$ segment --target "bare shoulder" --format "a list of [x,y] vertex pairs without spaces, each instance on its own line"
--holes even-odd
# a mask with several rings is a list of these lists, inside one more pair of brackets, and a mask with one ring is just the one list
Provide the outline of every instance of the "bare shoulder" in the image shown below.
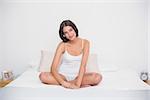
[[64,44],[64,42],[60,42],[57,47],[57,51],[64,51],[65,42]]
[[86,39],[82,39],[84,40],[84,45],[89,45],[90,43],[90,41]]
[[64,42],[60,42],[58,45],[58,47],[63,47],[64,46]]

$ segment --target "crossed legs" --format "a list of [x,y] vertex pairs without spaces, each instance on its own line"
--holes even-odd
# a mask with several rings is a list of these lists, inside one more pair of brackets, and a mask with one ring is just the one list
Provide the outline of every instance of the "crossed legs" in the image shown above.
[[[91,86],[99,84],[101,82],[102,78],[102,76],[100,74],[92,72],[93,73],[85,73],[83,77],[82,84],[81,82],[81,87],[82,87],[89,85],[93,85]],[[47,72],[41,72],[39,76],[40,79],[42,83],[55,85],[59,85],[59,84],[52,74],[53,73]],[[60,74],[61,77],[65,80],[67,79],[62,75]]]

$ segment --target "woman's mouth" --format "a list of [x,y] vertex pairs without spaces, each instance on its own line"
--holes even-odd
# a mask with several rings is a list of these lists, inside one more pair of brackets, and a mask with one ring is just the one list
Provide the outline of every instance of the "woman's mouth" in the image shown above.
[[72,36],[68,38],[73,38],[73,36]]

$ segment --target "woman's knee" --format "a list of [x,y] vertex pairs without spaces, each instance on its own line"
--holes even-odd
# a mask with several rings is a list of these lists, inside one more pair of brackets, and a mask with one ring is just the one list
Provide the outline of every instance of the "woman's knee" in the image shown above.
[[39,76],[39,79],[42,81],[40,82],[44,82],[45,78],[45,72],[41,72]]
[[99,84],[100,83],[102,79],[102,75],[98,73],[93,73],[92,76],[94,86],[95,85]]

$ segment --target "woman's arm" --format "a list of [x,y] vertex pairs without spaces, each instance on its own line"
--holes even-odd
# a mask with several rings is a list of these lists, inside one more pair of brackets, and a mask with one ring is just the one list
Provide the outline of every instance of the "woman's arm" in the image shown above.
[[51,71],[53,75],[60,85],[61,85],[66,88],[73,88],[71,89],[79,88],[77,86],[66,81],[62,78],[58,72],[58,67],[60,63],[62,55],[65,50],[64,47],[64,43],[60,43],[57,48],[55,54],[55,56],[54,56],[51,69],[53,71]]
[[53,75],[58,82],[58,83],[62,85],[64,82],[64,81],[60,75],[59,76],[58,70],[58,66],[59,66],[62,55],[62,54],[64,51],[64,44],[62,41],[58,46],[56,50],[55,55],[53,59],[52,66],[51,64],[52,68],[51,66],[51,71]]
[[78,77],[76,81],[76,84],[79,88],[81,85],[82,80],[83,78],[84,73],[85,75],[85,71],[86,67],[85,69],[86,66],[89,54],[89,50],[90,44],[88,40],[85,40],[84,44],[85,42],[84,46],[82,59],[79,72]]

